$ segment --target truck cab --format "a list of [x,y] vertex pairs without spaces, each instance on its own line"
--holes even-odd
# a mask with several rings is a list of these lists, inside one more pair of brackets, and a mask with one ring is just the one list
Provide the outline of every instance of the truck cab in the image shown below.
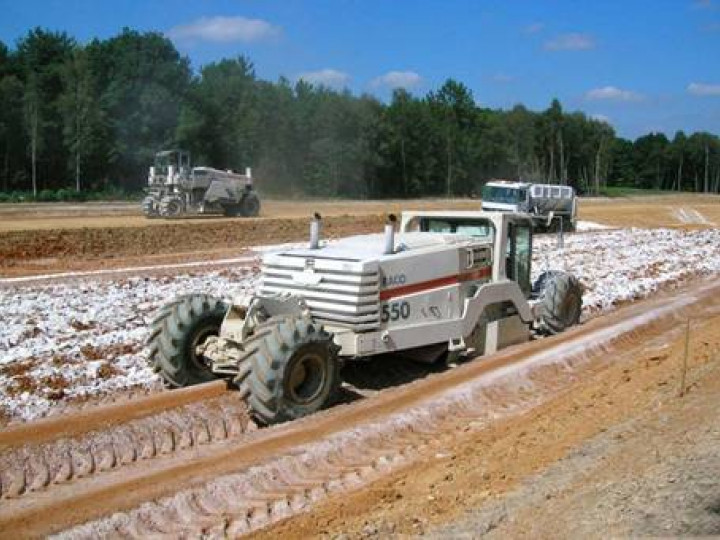
[[490,181],[483,186],[482,191],[482,199],[481,204],[483,210],[488,211],[520,212],[523,213],[530,211],[530,192],[531,184],[523,182],[497,181]]

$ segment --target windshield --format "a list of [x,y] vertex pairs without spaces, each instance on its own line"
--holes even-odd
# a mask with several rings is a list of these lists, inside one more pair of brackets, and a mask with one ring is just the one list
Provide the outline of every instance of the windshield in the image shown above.
[[190,162],[190,156],[188,152],[173,150],[171,151],[165,151],[157,153],[155,157],[155,165],[156,171],[162,174],[167,174],[168,168],[169,166],[173,166],[177,172],[178,169],[189,168]]
[[526,200],[526,190],[507,187],[485,185],[482,190],[482,201],[493,202],[508,204],[517,204]]
[[494,238],[494,228],[491,222],[487,219],[459,218],[423,218],[420,222],[420,231],[425,232],[448,233],[479,237]]

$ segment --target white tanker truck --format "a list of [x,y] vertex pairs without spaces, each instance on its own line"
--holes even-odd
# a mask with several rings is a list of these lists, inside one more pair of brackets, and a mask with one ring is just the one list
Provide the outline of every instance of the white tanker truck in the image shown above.
[[566,231],[571,231],[575,230],[577,215],[576,195],[573,187],[550,184],[538,184],[500,180],[488,181],[483,187],[481,206],[483,210],[527,213],[531,216],[535,230],[541,232],[562,229]]
[[384,234],[361,235],[330,242],[321,242],[319,215],[311,223],[310,246],[264,256],[261,287],[256,295],[238,297],[228,302],[202,294],[185,295],[165,305],[152,323],[148,343],[148,360],[170,387],[180,387],[222,377],[238,388],[255,419],[265,425],[294,419],[314,412],[331,402],[340,384],[341,363],[387,353],[401,353],[421,361],[438,361],[444,358],[490,354],[503,347],[529,340],[532,332],[558,333],[579,322],[583,290],[575,277],[561,272],[547,272],[531,287],[532,228],[530,215],[502,212],[404,212],[398,234],[393,219],[386,225]]

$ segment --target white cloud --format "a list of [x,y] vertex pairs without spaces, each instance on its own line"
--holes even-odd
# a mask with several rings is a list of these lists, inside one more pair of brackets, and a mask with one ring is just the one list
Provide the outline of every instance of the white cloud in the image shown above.
[[311,84],[325,86],[335,88],[341,88],[349,83],[350,77],[347,73],[333,69],[327,68],[322,70],[300,73],[297,78]]
[[687,88],[687,92],[693,95],[700,96],[720,96],[720,84],[716,84],[696,83],[694,82],[689,84]]
[[570,33],[568,34],[560,35],[544,43],[544,49],[550,51],[577,50],[589,50],[595,48],[595,42],[591,35],[580,33]]
[[371,81],[370,85],[375,88],[386,87],[393,89],[400,88],[411,88],[418,85],[422,82],[422,78],[418,73],[411,71],[391,71],[376,78]]
[[541,22],[536,22],[527,25],[523,28],[523,32],[527,34],[536,34],[540,32],[545,28],[545,24]]
[[166,33],[172,39],[182,41],[194,41],[192,40],[226,43],[233,42],[255,42],[274,37],[280,34],[280,28],[260,19],[251,19],[239,16],[233,17],[216,16],[212,17],[202,17],[188,24],[175,26]]
[[629,102],[634,101],[639,101],[643,99],[642,95],[633,91],[620,89],[614,86],[606,86],[599,88],[593,89],[585,93],[585,99],[593,101],[598,100],[621,101]]

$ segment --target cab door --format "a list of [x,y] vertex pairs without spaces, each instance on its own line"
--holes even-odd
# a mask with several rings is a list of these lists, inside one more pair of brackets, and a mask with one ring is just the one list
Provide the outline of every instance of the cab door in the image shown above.
[[531,292],[531,268],[532,246],[532,227],[529,220],[522,219],[522,220],[513,220],[508,225],[507,261],[506,266],[506,276],[511,280],[516,281],[526,297],[529,297]]

